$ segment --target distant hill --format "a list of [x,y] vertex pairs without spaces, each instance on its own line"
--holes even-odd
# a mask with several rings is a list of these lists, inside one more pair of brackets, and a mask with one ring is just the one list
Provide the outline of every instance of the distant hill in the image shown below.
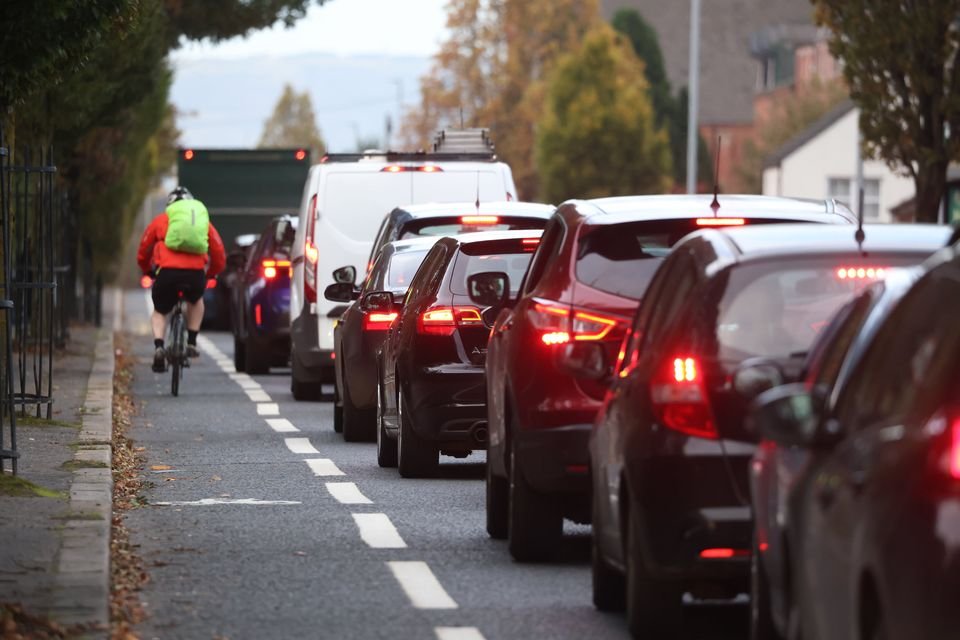
[[331,151],[354,151],[357,137],[383,139],[387,114],[392,118],[395,132],[398,120],[400,93],[408,107],[419,99],[419,77],[429,69],[430,58],[378,56],[338,56],[330,54],[300,54],[293,56],[261,57],[240,59],[174,60],[175,77],[170,99],[183,114],[178,123],[183,133],[182,142],[185,146],[206,147],[253,147],[259,138],[264,120],[270,115],[285,83],[289,82],[297,89],[310,91],[321,131]]

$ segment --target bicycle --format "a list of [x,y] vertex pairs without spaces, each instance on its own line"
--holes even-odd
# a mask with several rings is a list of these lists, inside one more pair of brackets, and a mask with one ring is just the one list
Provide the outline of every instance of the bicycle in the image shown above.
[[184,309],[185,302],[181,291],[178,300],[173,310],[169,324],[169,333],[168,346],[166,352],[167,360],[171,369],[171,394],[178,397],[180,381],[183,376],[183,369],[190,366],[186,350],[186,323]]

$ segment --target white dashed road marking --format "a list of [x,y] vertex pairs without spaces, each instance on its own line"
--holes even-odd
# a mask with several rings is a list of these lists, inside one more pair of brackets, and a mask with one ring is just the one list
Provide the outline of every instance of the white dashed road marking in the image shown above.
[[279,415],[279,407],[277,403],[258,403],[256,406],[258,415],[264,416],[275,415]]
[[276,432],[281,433],[298,432],[299,430],[288,420],[284,418],[267,418],[266,421],[269,426]]
[[372,504],[372,501],[364,495],[354,483],[350,482],[339,482],[341,483],[328,482],[326,485],[327,490],[335,499],[344,504]]
[[288,449],[295,454],[318,455],[320,452],[313,446],[308,438],[285,438],[285,443]]
[[485,640],[484,637],[476,627],[437,627],[435,631],[438,640]]
[[386,563],[415,608],[422,609],[454,609],[458,607],[457,603],[449,596],[425,562],[419,561],[392,561]]
[[316,476],[339,476],[346,475],[329,459],[308,459],[306,462]]
[[359,529],[361,538],[370,548],[387,549],[396,549],[407,548],[406,544],[386,514],[380,513],[351,514]]
[[261,500],[252,498],[234,499],[209,498],[193,501],[150,502],[154,506],[202,506],[225,505],[253,505],[257,506],[290,505],[297,505],[302,503],[298,501],[272,500]]
[[244,389],[244,391],[247,395],[251,401],[259,403],[260,402],[272,402],[272,400],[268,394],[261,389]]

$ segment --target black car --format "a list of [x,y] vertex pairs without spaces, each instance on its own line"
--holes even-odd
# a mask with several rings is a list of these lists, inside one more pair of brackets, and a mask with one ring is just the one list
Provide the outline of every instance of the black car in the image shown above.
[[282,216],[275,219],[267,226],[251,249],[244,267],[237,275],[231,288],[232,327],[234,339],[234,362],[237,372],[266,373],[271,366],[285,366],[289,365],[290,345],[289,322],[290,288],[290,252],[296,229],[297,219],[290,216]]
[[[507,297],[515,294],[539,241],[540,231],[506,231],[468,234],[440,239],[429,251],[409,287],[397,319],[388,334],[378,362],[378,461],[382,467],[396,464],[404,478],[433,474],[438,464],[438,453],[462,458],[474,450],[487,448],[485,364],[487,341],[493,317]],[[500,283],[488,288],[493,297],[486,305],[475,302],[478,287],[470,276],[484,272],[497,272]],[[374,294],[384,299],[382,309],[393,309],[390,293]]]
[[479,231],[543,229],[556,208],[551,205],[512,201],[494,202],[432,203],[397,207],[386,216],[380,226],[370,254],[368,268],[372,266],[380,249],[389,242],[419,236],[448,236]]
[[402,299],[425,255],[439,238],[433,236],[392,242],[384,246],[359,291],[352,291],[353,286],[330,285],[325,292],[327,299],[346,303],[357,297],[357,302],[350,305],[339,319],[334,331],[336,390],[336,403],[334,409],[334,427],[347,441],[372,440],[375,435],[377,375],[376,360],[388,330],[397,316],[397,311],[374,311],[367,308],[367,293],[387,291],[395,298]]
[[770,576],[770,595],[784,589],[785,610],[758,637],[785,637],[781,630],[819,640],[916,638],[941,639],[957,637],[960,626],[960,404],[960,331],[956,330],[960,309],[960,249],[942,250],[925,264],[925,271],[887,314],[878,328],[863,327],[865,343],[850,350],[836,385],[796,384],[770,390],[758,398],[753,418],[777,460],[783,451],[800,460],[800,466],[776,463],[787,475],[778,503],[784,519],[781,540],[787,568],[775,587]]
[[233,318],[232,295],[238,277],[244,269],[251,249],[258,239],[258,234],[243,234],[235,237],[233,244],[228,251],[224,270],[214,278],[208,278],[203,298],[205,310],[202,327],[206,329],[219,330],[228,330],[232,328]]
[[[637,312],[590,441],[593,488],[594,559],[594,604],[603,610],[622,607],[625,587],[629,627],[635,636],[667,638],[679,633],[682,593],[690,591],[695,597],[728,598],[748,590],[752,527],[747,466],[759,437],[744,426],[748,404],[760,391],[800,376],[810,346],[838,309],[888,269],[920,263],[931,251],[931,230],[893,225],[867,226],[865,242],[857,243],[852,227],[827,225],[776,225],[695,232],[676,245],[654,277]],[[605,373],[604,351],[588,345],[576,345],[584,372]]]

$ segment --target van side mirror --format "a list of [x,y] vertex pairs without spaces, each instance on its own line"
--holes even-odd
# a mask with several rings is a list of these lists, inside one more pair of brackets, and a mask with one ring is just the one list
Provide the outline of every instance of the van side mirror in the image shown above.
[[393,312],[395,303],[393,295],[390,291],[374,291],[364,295],[360,301],[360,308],[366,312]]
[[475,303],[482,307],[504,307],[509,299],[510,288],[509,277],[505,272],[483,272],[470,275],[467,280],[467,289],[469,298]]
[[755,400],[750,418],[753,427],[765,438],[782,445],[812,448],[825,447],[833,444],[841,437],[839,426],[834,420],[824,420],[826,394],[820,389],[809,390],[803,383],[794,383],[767,390]]
[[743,362],[736,370],[733,377],[733,388],[744,399],[750,401],[766,391],[784,384],[785,376],[781,368],[776,362],[763,358],[752,358]]
[[353,285],[356,281],[356,268],[351,265],[341,267],[333,271],[333,278],[335,283],[347,283]]
[[596,342],[572,342],[563,346],[558,354],[560,367],[568,373],[576,377],[602,382],[608,381],[612,375],[612,368],[603,344]]
[[324,291],[324,297],[328,300],[336,302],[343,302],[348,303],[356,300],[359,296],[359,292],[352,283],[342,283],[338,282],[327,286]]

